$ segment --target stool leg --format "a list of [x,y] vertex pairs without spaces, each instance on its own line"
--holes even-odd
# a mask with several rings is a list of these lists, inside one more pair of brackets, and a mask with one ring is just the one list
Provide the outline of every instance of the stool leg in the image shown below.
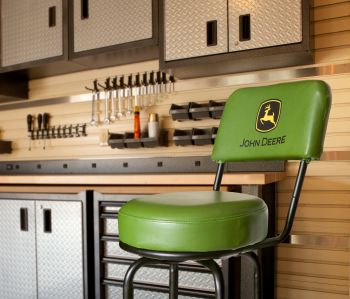
[[178,299],[178,264],[173,263],[171,264],[170,265],[169,285],[170,289],[169,296],[170,294],[169,299]]
[[137,260],[132,264],[131,264],[126,273],[124,278],[123,293],[123,299],[133,299],[133,280],[137,270],[144,265],[152,263],[156,263],[155,262],[149,259],[145,258],[141,258]]
[[221,269],[217,263],[213,260],[205,260],[201,261],[198,261],[196,262],[208,268],[212,273],[214,278],[216,294],[216,299],[224,299],[224,282],[223,275]]
[[257,254],[253,252],[249,252],[244,254],[246,256],[254,263],[255,272],[254,279],[255,299],[263,299],[263,294],[262,275],[262,271],[261,267]]

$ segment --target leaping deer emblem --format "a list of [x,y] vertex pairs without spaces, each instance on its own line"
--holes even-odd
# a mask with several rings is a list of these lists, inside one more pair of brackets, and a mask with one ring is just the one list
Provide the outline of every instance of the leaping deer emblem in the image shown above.
[[274,112],[271,112],[273,113],[269,115],[269,111],[271,110],[271,106],[269,103],[267,106],[266,104],[264,115],[261,119],[260,117],[260,121],[263,126],[264,124],[264,122],[271,122],[275,127],[276,125],[276,123],[274,117]]

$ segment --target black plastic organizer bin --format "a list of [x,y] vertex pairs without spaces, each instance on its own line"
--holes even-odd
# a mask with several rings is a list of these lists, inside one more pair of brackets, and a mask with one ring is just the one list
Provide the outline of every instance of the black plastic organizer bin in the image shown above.
[[189,108],[189,104],[184,105],[180,105],[172,104],[169,112],[173,120],[181,121],[182,120],[188,120],[190,119]]
[[12,142],[10,141],[1,141],[0,139],[0,154],[2,154],[11,153],[12,151]]
[[141,139],[142,138],[135,139],[134,137],[134,133],[130,132],[126,132],[125,135],[124,141],[125,143],[125,147],[128,148],[140,148],[142,146]]
[[196,145],[202,145],[213,144],[216,136],[217,128],[215,127],[211,128],[205,129],[198,129],[194,128],[192,131],[192,136],[193,144]]
[[214,119],[220,119],[222,115],[224,108],[226,102],[217,102],[213,100],[210,100],[209,103],[209,109],[210,117]]
[[168,146],[168,131],[164,130],[160,130],[158,138],[152,137],[143,137],[141,138],[142,146],[146,148],[151,148],[161,146]]
[[176,129],[174,132],[173,140],[175,144],[175,145],[179,146],[194,145],[202,145],[213,144],[216,137],[217,127],[212,127],[214,128],[207,128],[203,129],[195,128],[188,130],[184,130]]
[[176,146],[179,146],[192,145],[192,129],[188,130],[185,130],[175,129],[174,133],[173,140]]
[[108,144],[112,149],[116,148],[121,149],[125,148],[124,138],[124,134],[112,133],[110,133],[109,136],[108,140]]
[[109,134],[108,144],[112,148],[124,149],[125,148],[142,148],[140,147],[151,148],[161,146],[168,146],[168,131],[164,130],[161,130],[158,138],[152,138],[148,137],[148,133],[144,131],[141,135],[141,138],[137,139],[133,139],[133,133],[129,132],[124,134],[114,133]]
[[189,105],[189,112],[191,119],[196,120],[210,118],[209,107],[208,103],[203,104],[199,104],[194,102],[190,102]]

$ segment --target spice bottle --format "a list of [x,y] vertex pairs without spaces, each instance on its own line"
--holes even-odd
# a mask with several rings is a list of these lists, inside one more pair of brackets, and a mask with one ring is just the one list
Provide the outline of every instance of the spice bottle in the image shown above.
[[159,121],[158,114],[154,113],[150,113],[152,114],[149,114],[148,127],[148,137],[153,138],[158,138],[159,134]]
[[139,139],[141,136],[140,119],[140,111],[139,106],[135,106],[134,109],[134,139]]

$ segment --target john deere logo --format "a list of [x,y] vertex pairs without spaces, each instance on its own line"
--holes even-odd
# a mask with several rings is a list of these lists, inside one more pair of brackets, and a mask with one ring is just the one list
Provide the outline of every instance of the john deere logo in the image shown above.
[[279,100],[275,99],[271,99],[262,103],[258,112],[256,122],[256,130],[260,132],[267,132],[272,130],[276,128],[279,120],[280,113],[281,107],[281,103]]

